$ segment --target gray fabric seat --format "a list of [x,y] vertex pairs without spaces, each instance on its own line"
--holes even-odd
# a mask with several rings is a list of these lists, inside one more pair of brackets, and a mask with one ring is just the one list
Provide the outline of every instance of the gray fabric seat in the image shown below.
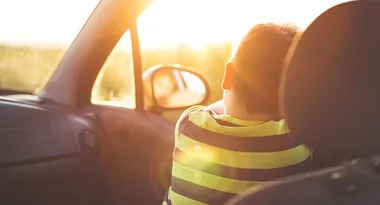
[[380,156],[375,159],[364,159],[350,162],[349,164],[317,171],[313,173],[287,179],[280,183],[266,187],[260,190],[249,190],[245,193],[229,202],[228,205],[289,205],[376,205],[380,204],[380,174],[378,165],[374,166],[380,161]]

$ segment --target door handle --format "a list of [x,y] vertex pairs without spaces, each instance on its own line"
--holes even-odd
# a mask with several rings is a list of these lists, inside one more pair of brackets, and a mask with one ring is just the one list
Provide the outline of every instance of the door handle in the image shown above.
[[96,163],[98,155],[98,147],[97,138],[95,134],[91,131],[89,130],[85,130],[79,135],[78,142],[79,147],[83,158],[86,162],[91,164]]

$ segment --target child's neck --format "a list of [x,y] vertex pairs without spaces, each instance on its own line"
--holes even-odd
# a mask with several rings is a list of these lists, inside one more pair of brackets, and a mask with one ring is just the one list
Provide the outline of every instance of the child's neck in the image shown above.
[[241,109],[241,107],[237,108],[238,107],[231,107],[229,108],[225,107],[224,109],[224,113],[238,119],[250,121],[275,121],[280,120],[278,116],[274,116],[270,114],[264,113],[256,113],[252,114],[248,112],[244,109]]

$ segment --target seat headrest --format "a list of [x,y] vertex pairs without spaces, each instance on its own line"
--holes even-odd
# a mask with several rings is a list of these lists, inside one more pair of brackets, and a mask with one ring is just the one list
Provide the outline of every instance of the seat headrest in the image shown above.
[[284,109],[289,125],[290,132],[314,150],[315,154],[337,160],[348,158],[364,157],[380,152],[380,3],[373,1],[352,1],[335,6],[326,11],[314,20],[299,40],[286,67],[285,80],[283,84],[284,98]]

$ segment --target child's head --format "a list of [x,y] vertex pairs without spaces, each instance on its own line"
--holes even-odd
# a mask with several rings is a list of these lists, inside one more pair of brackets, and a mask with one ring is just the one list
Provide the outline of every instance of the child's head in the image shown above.
[[225,73],[222,86],[225,91],[224,101],[226,109],[229,107],[239,107],[249,114],[265,114],[273,116],[278,116],[278,98],[280,77],[282,73],[283,62],[293,39],[299,31],[298,27],[290,25],[279,25],[271,23],[259,24],[253,27],[242,39],[230,61],[226,64]]

